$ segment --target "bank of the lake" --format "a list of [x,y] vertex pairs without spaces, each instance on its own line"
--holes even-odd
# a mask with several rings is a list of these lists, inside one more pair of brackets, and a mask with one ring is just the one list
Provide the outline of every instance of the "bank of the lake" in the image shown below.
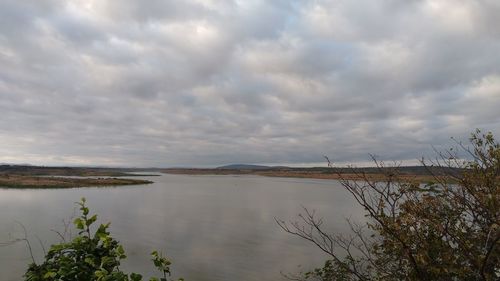
[[65,177],[49,176],[51,177],[43,176],[31,176],[19,175],[5,174],[0,176],[0,187],[9,188],[65,188],[88,187],[118,186],[123,185],[140,185],[153,183],[149,180],[107,177],[105,178],[87,178]]
[[[306,168],[269,169],[259,169],[255,170],[249,169],[225,169],[193,168],[172,168],[168,169],[163,169],[162,172],[168,174],[199,175],[254,175],[270,177],[291,178],[319,179],[334,180],[359,180],[382,181],[386,181],[390,172],[386,171],[376,171],[364,172],[363,169],[355,169],[338,172],[332,169]],[[424,183],[436,181],[435,176],[429,173],[427,174],[421,174],[404,172],[397,175],[397,179],[403,181],[411,181]]]

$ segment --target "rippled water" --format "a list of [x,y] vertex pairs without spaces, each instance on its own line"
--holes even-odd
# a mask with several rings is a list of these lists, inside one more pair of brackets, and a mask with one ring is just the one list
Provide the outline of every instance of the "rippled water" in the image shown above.
[[[27,227],[28,234],[38,261],[42,260],[43,254],[41,243],[47,247],[59,239],[51,229],[63,230],[62,220],[69,218],[75,209],[74,202],[85,196],[92,211],[99,214],[100,223],[111,221],[111,234],[124,244],[128,257],[122,268],[127,271],[135,271],[148,276],[155,273],[148,256],[153,249],[161,250],[173,259],[173,275],[191,280],[284,280],[280,272],[295,272],[321,265],[325,258],[321,252],[308,243],[283,232],[276,224],[274,218],[295,219],[303,206],[317,211],[325,220],[329,231],[344,232],[347,228],[344,218],[349,217],[356,220],[363,220],[362,212],[338,182],[330,180],[275,178],[252,176],[207,176],[164,175],[157,177],[143,177],[155,181],[152,185],[99,188],[91,188],[30,190],[0,189],[0,243],[22,235],[22,230],[16,222],[20,222]],[[25,244],[17,244],[0,248],[0,281],[22,280],[22,275],[31,259]]]

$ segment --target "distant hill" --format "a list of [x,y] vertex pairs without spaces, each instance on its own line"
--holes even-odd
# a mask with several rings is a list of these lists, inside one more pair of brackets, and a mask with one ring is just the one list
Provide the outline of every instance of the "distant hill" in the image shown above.
[[264,170],[271,169],[272,167],[261,165],[240,164],[231,164],[229,165],[222,166],[215,168],[218,169],[239,170]]

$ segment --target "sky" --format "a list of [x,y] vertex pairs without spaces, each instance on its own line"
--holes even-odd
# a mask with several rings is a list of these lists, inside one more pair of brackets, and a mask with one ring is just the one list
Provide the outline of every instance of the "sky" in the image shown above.
[[155,167],[195,166],[206,167],[235,163],[314,165],[324,163],[324,154],[336,163],[365,163],[371,153],[383,160],[411,161],[432,155],[433,149],[444,149],[454,144],[450,137],[465,141],[475,128],[500,133],[500,0],[333,0],[329,1],[283,0],[194,0],[180,1],[158,0],[67,0],[0,0],[0,162],[45,165]]

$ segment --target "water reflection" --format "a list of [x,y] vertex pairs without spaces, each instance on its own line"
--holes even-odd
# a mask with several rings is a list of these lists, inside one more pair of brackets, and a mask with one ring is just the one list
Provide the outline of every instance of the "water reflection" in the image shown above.
[[[51,190],[24,190],[0,189],[0,241],[9,239],[8,232],[18,236],[20,231],[15,224],[16,219],[26,225],[32,240],[36,242],[35,233],[47,246],[57,241],[57,236],[49,229],[63,229],[62,219],[67,218],[74,209],[73,203],[81,197],[87,197],[91,211],[98,213],[102,222],[111,221],[111,233],[125,245],[128,257],[123,269],[144,273],[147,277],[155,271],[149,261],[149,253],[154,249],[162,250],[174,260],[173,272],[189,280],[281,280],[280,271],[296,273],[298,264],[306,268],[320,265],[325,258],[323,254],[306,242],[285,233],[275,224],[274,217],[293,220],[301,210],[301,205],[314,210],[324,217],[330,231],[342,232],[348,230],[343,218],[350,217],[355,220],[363,220],[362,212],[338,182],[325,180],[270,178],[254,176],[198,176],[165,175],[149,178],[156,182],[151,185],[108,188],[90,188]],[[24,245],[18,245],[0,248],[0,270],[3,280],[20,280],[29,260],[29,255]],[[35,245],[36,257],[41,261],[42,253],[41,246]]]

